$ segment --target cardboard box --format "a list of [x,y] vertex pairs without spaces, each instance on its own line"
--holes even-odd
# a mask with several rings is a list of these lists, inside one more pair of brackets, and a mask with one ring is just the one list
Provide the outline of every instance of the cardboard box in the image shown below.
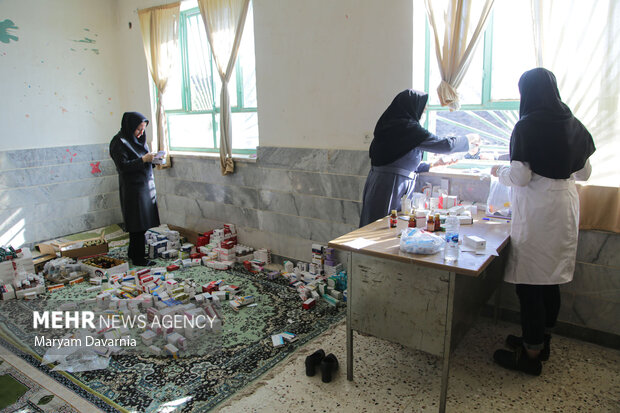
[[[107,253],[109,249],[107,241],[106,242],[102,235],[101,237],[78,241],[71,242],[60,245],[60,252],[61,256],[74,258],[92,256]],[[71,248],[74,246],[83,244],[89,241],[99,241],[100,243],[96,245],[88,246],[82,246],[75,248]]]
[[189,229],[169,224],[168,227],[171,231],[172,230],[179,232],[180,236],[186,238],[189,243],[196,245],[197,243],[199,234],[197,232],[189,230]]
[[90,265],[86,262],[82,262],[82,269],[90,274],[90,276],[98,277],[102,277],[106,271],[109,276],[114,274],[118,274],[126,272],[129,270],[129,266],[127,262],[109,257],[104,257],[108,260],[115,264],[109,268],[102,268]]
[[[107,253],[109,249],[108,244],[103,235],[100,237],[93,238],[77,241],[68,241],[60,239],[51,240],[36,245],[36,247],[42,254],[53,255],[57,255],[74,258],[92,256]],[[98,245],[88,246],[89,247],[80,246],[84,243],[90,241],[102,241]]]
[[58,250],[53,246],[56,244],[61,242],[58,240],[52,240],[41,243],[35,245],[35,249],[39,251],[42,255],[54,255],[55,258]]
[[45,254],[38,252],[33,257],[33,261],[34,269],[36,273],[42,272],[45,264],[47,262],[57,258],[58,257],[54,254]]

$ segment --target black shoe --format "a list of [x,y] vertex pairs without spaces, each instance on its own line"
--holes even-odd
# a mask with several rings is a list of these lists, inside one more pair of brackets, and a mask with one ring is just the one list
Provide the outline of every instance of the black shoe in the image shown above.
[[321,362],[325,356],[324,349],[320,349],[310,355],[306,357],[305,361],[306,373],[307,376],[315,376],[316,368]]
[[525,349],[522,347],[513,352],[502,349],[495,351],[493,358],[496,363],[505,368],[512,370],[520,371],[530,375],[539,376],[542,370],[542,362],[538,359],[532,359],[527,356]]
[[321,363],[322,381],[326,383],[330,382],[332,378],[332,373],[338,369],[338,361],[335,355],[330,353],[323,359]]
[[[551,334],[544,334],[544,346],[539,355],[538,359],[541,361],[548,361],[550,354],[550,344]],[[523,341],[522,337],[518,337],[513,335],[508,335],[506,339],[506,345],[513,350],[523,347]]]
[[132,260],[133,265],[136,266],[152,266],[156,264],[156,262],[152,260],[144,259],[140,259],[138,260]]

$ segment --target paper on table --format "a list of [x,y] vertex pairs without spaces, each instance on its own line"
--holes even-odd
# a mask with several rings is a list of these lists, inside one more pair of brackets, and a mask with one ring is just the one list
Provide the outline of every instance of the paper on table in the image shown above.
[[476,249],[466,246],[462,245],[458,245],[461,252],[471,252],[475,254],[476,255],[488,255],[499,256],[499,255],[495,249],[488,247],[485,249]]

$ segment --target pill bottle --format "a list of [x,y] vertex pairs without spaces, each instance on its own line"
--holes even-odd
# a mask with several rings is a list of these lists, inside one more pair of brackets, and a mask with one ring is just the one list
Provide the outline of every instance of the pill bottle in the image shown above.
[[435,228],[434,220],[434,216],[431,214],[429,214],[427,220],[427,231],[432,232],[434,232]]
[[397,226],[397,221],[398,219],[397,214],[397,210],[392,210],[389,219],[389,227],[392,228],[396,228]]

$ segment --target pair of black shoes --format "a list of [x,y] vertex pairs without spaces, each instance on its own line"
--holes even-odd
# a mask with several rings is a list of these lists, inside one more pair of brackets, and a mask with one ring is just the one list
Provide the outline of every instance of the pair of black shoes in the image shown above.
[[320,349],[305,358],[306,376],[315,376],[317,366],[321,367],[320,368],[323,382],[327,383],[331,381],[332,375],[338,368],[338,361],[335,355],[330,353],[326,356],[323,349]]
[[[538,360],[543,361],[548,361],[550,354],[550,344],[551,334],[544,334],[544,345],[543,349],[539,352]],[[512,335],[508,335],[506,339],[506,345],[510,348],[514,350],[523,346],[523,338]]]
[[493,356],[496,363],[507,369],[521,371],[527,374],[538,376],[542,373],[542,361],[548,360],[550,355],[550,335],[545,334],[544,341],[544,346],[537,358],[533,359],[529,357],[523,345],[523,338],[512,335],[509,335],[506,340],[506,345],[514,351],[505,350],[501,349],[496,351]]

